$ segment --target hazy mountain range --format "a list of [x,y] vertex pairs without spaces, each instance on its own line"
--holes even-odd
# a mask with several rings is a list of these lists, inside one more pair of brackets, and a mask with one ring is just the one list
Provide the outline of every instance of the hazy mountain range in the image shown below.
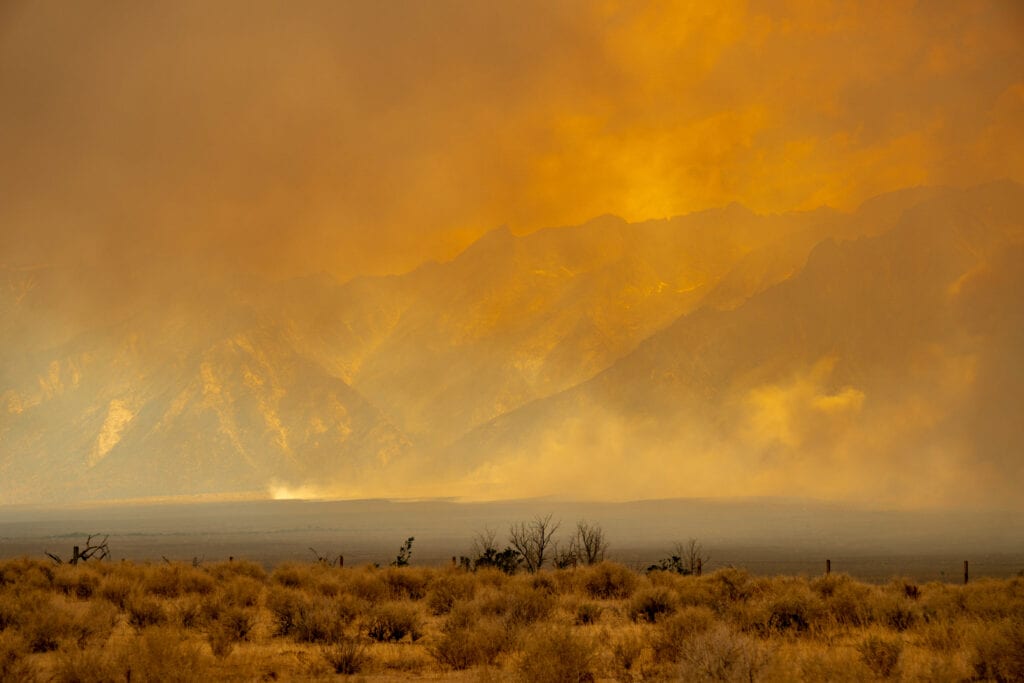
[[94,276],[41,265],[2,265],[0,282],[0,503],[15,503],[296,490],[327,495],[452,495],[487,498],[538,495],[620,499],[702,495],[789,495],[879,501],[886,504],[1012,504],[1024,475],[1022,412],[1024,393],[1024,187],[1002,181],[965,190],[921,188],[880,196],[851,214],[829,210],[762,216],[737,205],[670,219],[630,224],[612,216],[518,236],[503,228],[487,234],[450,262],[425,264],[408,274],[336,282],[326,275],[275,282],[244,275],[178,276],[170,266],[139,282],[110,280],[107,289],[80,291]]

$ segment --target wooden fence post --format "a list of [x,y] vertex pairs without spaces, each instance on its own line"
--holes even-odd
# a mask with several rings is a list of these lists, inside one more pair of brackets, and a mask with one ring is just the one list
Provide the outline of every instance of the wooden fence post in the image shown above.
[[966,559],[963,564],[963,581],[965,585],[968,583],[969,577],[969,564]]
[[831,569],[831,563],[830,559],[826,559],[825,564],[825,572],[826,576],[830,575]]
[[73,551],[71,563],[73,565],[77,565],[79,560],[80,552],[79,546],[75,545],[77,546],[73,546]]

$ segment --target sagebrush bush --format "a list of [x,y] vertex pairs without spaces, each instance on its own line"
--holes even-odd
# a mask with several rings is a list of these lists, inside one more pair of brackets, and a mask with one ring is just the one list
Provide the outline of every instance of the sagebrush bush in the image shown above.
[[1008,683],[1012,681],[1024,681],[1024,619],[1007,619],[989,626],[974,635],[971,656],[971,664],[978,680],[992,680],[1001,683]]
[[656,661],[676,663],[679,659],[684,643],[695,636],[707,632],[716,621],[716,616],[709,608],[688,606],[681,609],[676,613],[658,619],[656,628],[650,639]]
[[367,659],[366,648],[358,639],[345,637],[330,645],[323,648],[322,653],[324,658],[335,673],[345,675],[352,675],[360,672],[364,666]]
[[719,624],[710,630],[684,641],[680,650],[681,676],[682,680],[725,681],[751,681],[758,680],[761,671],[767,666],[770,655],[763,645],[751,637],[735,632],[725,625]]
[[422,621],[418,612],[414,607],[398,602],[380,604],[372,609],[366,619],[364,626],[369,637],[376,641],[400,641],[407,635],[414,641],[419,639],[422,634]]
[[381,572],[381,580],[386,588],[388,600],[422,600],[426,594],[428,581],[426,572],[421,569],[405,567],[401,568],[395,567],[389,567]]
[[857,648],[863,662],[871,670],[873,674],[881,678],[888,678],[894,674],[898,665],[903,646],[902,642],[895,638],[887,638],[876,635],[871,635],[859,644]]
[[259,606],[265,585],[264,583],[245,575],[233,576],[229,581],[222,582],[215,593],[226,603],[233,606],[247,608]]
[[655,587],[638,591],[634,596],[629,605],[628,614],[633,621],[645,621],[653,623],[661,616],[674,612],[676,608],[676,602],[672,593],[664,587]]
[[57,567],[53,575],[52,586],[55,590],[69,597],[84,600],[90,599],[97,591],[101,583],[101,577],[95,572],[84,566],[61,565]]
[[193,593],[201,595],[207,595],[213,591],[216,583],[213,577],[204,570],[177,563],[151,566],[142,579],[142,589],[150,594],[168,598],[174,598],[186,593]]
[[501,620],[493,617],[483,619],[467,610],[453,615],[443,627],[441,636],[430,644],[428,648],[433,657],[445,667],[457,670],[463,670],[478,665],[492,665],[500,653],[509,646],[509,634]]
[[590,640],[566,627],[551,627],[531,632],[524,645],[522,656],[519,661],[518,671],[524,680],[533,683],[558,683],[595,681],[595,674],[593,670],[596,654],[595,646]]
[[123,611],[127,609],[128,602],[133,590],[133,583],[129,578],[112,574],[105,577],[100,587],[99,592],[100,596],[109,601],[119,609]]
[[209,680],[208,663],[196,645],[189,642],[182,632],[168,627],[151,627],[143,630],[129,643],[121,654],[121,661],[125,673],[124,680],[134,683],[138,681],[176,683],[186,683]]
[[337,602],[328,600],[306,601],[300,606],[296,616],[292,632],[296,639],[301,642],[330,644],[340,641],[343,636],[346,622],[341,617]]
[[62,639],[72,637],[74,633],[74,620],[71,614],[59,606],[49,602],[43,602],[26,611],[20,616],[18,625],[21,633],[27,643],[29,650],[34,653],[47,652],[58,649]]
[[275,634],[285,636],[292,634],[302,611],[307,605],[309,601],[303,592],[294,589],[280,586],[272,586],[268,591],[266,597],[266,605],[271,614]]
[[636,573],[621,565],[605,561],[586,568],[583,584],[588,594],[592,597],[600,599],[626,599],[632,596],[639,582]]
[[170,617],[161,600],[148,594],[133,591],[128,597],[125,607],[129,624],[138,629],[166,624]]
[[603,609],[600,605],[592,602],[582,602],[577,607],[575,613],[575,624],[582,625],[596,624],[600,619]]
[[0,681],[10,681],[14,683],[26,683],[36,680],[36,671],[26,656],[29,649],[25,640],[11,629],[0,630]]
[[438,577],[430,584],[430,588],[427,594],[427,603],[432,615],[442,615],[448,613],[454,606],[457,601],[468,601],[474,598],[476,591],[476,583],[472,575],[461,572],[448,572]]
[[451,568],[343,568],[309,564],[282,565],[269,576],[257,565],[237,561],[204,566],[96,562],[75,567],[22,560],[0,561],[0,681],[85,681],[322,679],[338,673],[406,677],[478,668],[478,672],[451,676],[533,680],[682,680],[853,681],[883,679],[1024,681],[1024,579],[974,581],[968,586],[895,580],[877,586],[845,576],[759,578],[731,568],[700,577],[661,572],[643,575],[613,563],[511,576],[487,568],[472,572]]

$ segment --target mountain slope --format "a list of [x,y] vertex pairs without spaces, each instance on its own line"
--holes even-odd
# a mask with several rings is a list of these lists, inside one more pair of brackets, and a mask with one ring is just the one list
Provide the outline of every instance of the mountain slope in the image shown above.
[[439,459],[468,474],[464,486],[500,494],[503,481],[532,481],[531,494],[574,488],[586,495],[699,495],[706,492],[771,493],[782,490],[814,496],[875,494],[881,499],[928,502],[959,495],[964,501],[1011,495],[1007,483],[1022,473],[1015,455],[1024,443],[1010,411],[1023,403],[1020,312],[1024,195],[1020,187],[1006,182],[963,192],[948,192],[907,210],[896,227],[875,237],[844,242],[822,241],[798,274],[732,310],[702,309],[680,318],[593,379],[573,389],[526,406],[473,431]]

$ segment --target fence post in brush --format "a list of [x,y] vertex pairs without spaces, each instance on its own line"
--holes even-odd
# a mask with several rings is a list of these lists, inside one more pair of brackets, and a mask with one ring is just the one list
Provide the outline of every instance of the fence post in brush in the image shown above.
[[963,567],[963,581],[964,585],[968,584],[969,576],[969,564],[968,560],[964,560]]
[[825,564],[825,572],[826,576],[830,575],[831,569],[831,561],[830,559],[826,559]]

